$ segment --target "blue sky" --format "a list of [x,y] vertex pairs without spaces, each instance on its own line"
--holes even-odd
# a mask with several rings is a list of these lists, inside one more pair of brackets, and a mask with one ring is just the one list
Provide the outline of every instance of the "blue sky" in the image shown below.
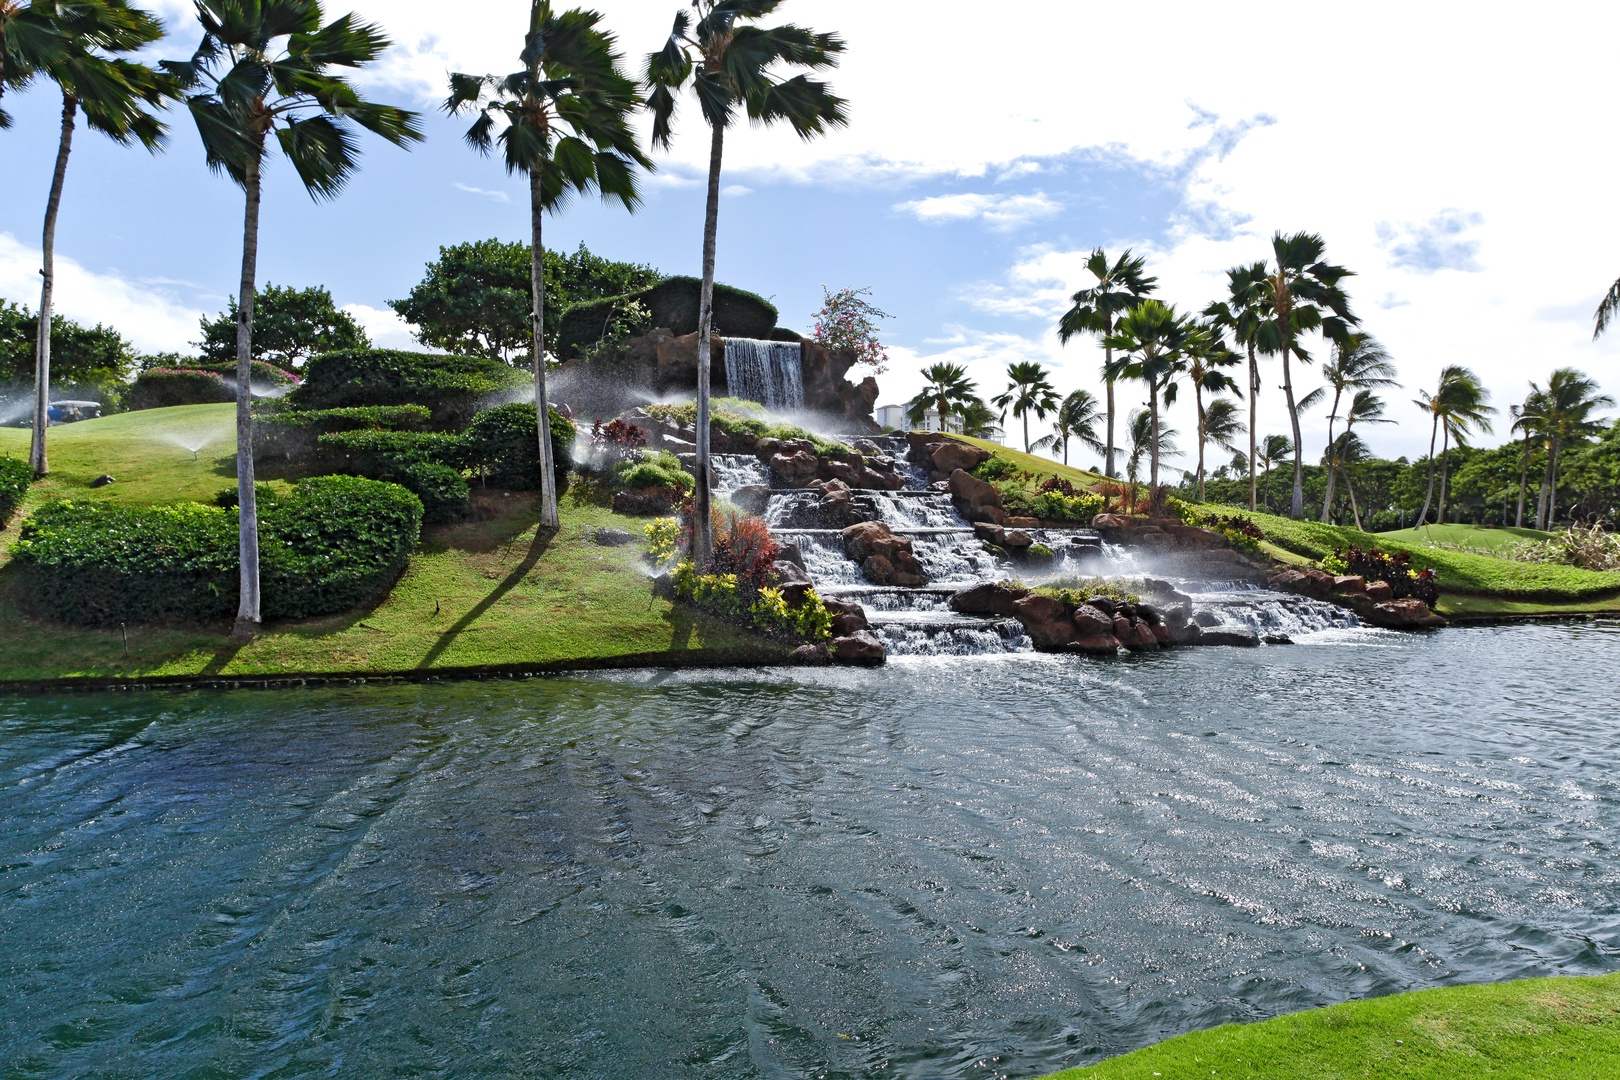
[[[1556,365],[1582,366],[1620,395],[1620,338],[1590,343],[1590,311],[1620,269],[1620,226],[1605,212],[1614,151],[1590,132],[1605,130],[1606,56],[1620,20],[1607,6],[1574,4],[1533,25],[1460,21],[1446,11],[1375,2],[1331,14],[1301,8],[1285,27],[1240,27],[1203,4],[1156,5],[1153,56],[1133,54],[1141,13],[1038,0],[1019,6],[1016,20],[986,21],[980,4],[788,0],[782,16],[843,32],[850,51],[832,81],[852,102],[852,127],[814,144],[742,127],[729,138],[719,255],[720,278],[773,298],[786,325],[807,329],[822,286],[871,286],[876,303],[896,316],[885,328],[893,361],[882,381],[885,401],[910,396],[918,366],[935,358],[965,362],[988,394],[1000,390],[1005,363],[1026,358],[1052,364],[1059,389],[1097,388],[1098,351],[1087,341],[1059,347],[1053,328],[1091,247],[1133,245],[1150,256],[1167,300],[1198,309],[1217,292],[1225,267],[1262,256],[1273,229],[1322,231],[1332,257],[1358,271],[1351,290],[1366,327],[1390,345],[1407,385],[1390,399],[1401,424],[1377,435],[1380,450],[1420,453],[1428,435],[1409,399],[1447,362],[1478,369],[1504,406]],[[432,113],[446,70],[507,70],[527,6],[517,0],[465,0],[448,26],[439,7],[410,0],[355,4],[400,43],[367,82],[371,94],[425,110],[429,141],[408,153],[368,140],[364,168],[338,201],[313,204],[282,164],[272,170],[265,205],[260,281],[326,285],[387,344],[407,342],[385,303],[409,290],[439,245],[486,237],[527,237],[522,185],[460,143],[461,124]],[[241,193],[207,171],[186,117],[175,114],[169,151],[154,158],[79,131],[58,238],[62,311],[82,320],[109,322],[148,349],[185,349],[200,314],[221,311],[239,273]],[[687,116],[637,215],[583,201],[546,223],[548,243],[695,273],[701,240],[703,136]],[[38,233],[60,106],[43,87],[7,100],[18,122],[0,141],[0,296],[37,305]],[[618,0],[607,18],[636,57],[658,44],[675,4]],[[182,56],[194,45],[183,0],[151,0],[180,33],[159,51]],[[1287,45],[1298,59],[1284,81],[1260,59]],[[1280,395],[1268,388],[1261,429],[1283,431]]]

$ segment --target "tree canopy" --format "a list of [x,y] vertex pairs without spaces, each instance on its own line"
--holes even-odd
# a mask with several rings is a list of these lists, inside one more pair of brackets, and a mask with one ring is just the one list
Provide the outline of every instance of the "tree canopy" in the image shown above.
[[[361,326],[348,314],[335,306],[329,290],[318,286],[301,289],[268,284],[256,293],[251,358],[286,369],[301,366],[310,358],[320,353],[369,348],[371,343]],[[201,321],[202,339],[195,343],[203,360],[211,364],[228,364],[236,361],[238,306],[235,297],[230,298],[227,311]]]
[[[108,404],[115,404],[123,385],[130,377],[136,365],[137,351],[116,330],[99,324],[87,327],[57,314],[52,321],[53,360],[52,367],[53,386],[81,388],[75,392],[91,391]],[[16,386],[31,384],[35,374],[38,316],[26,306],[0,301],[0,383]]]

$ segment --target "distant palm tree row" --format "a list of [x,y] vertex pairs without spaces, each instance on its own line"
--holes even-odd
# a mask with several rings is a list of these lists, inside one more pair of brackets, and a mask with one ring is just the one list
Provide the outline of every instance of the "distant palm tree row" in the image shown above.
[[[124,0],[0,0],[0,99],[42,78],[55,84],[63,97],[62,133],[46,211],[32,467],[45,476],[55,229],[77,115],[116,141],[160,149],[167,131],[154,112],[182,100],[201,137],[208,165],[243,188],[245,205],[237,335],[241,596],[235,635],[252,636],[260,621],[258,538],[254,481],[250,374],[263,168],[278,146],[313,198],[334,198],[360,165],[356,127],[403,147],[424,138],[417,113],[364,99],[341,73],[371,65],[391,44],[382,30],[348,15],[327,21],[320,0],[197,0],[202,41],[189,60],[148,67],[127,58],[163,38],[160,21]],[[758,26],[782,0],[695,0],[679,11],[661,48],[649,55],[641,80],[627,74],[614,36],[599,27],[600,14],[578,8],[558,13],[549,0],[532,0],[518,71],[502,76],[451,74],[446,112],[477,117],[465,137],[472,149],[487,155],[498,146],[507,171],[529,179],[533,262],[532,360],[541,472],[541,526],[553,530],[559,523],[549,432],[543,347],[542,222],[574,193],[598,194],[634,211],[639,202],[637,173],[653,166],[636,139],[630,118],[640,109],[652,113],[652,145],[670,147],[678,94],[691,89],[710,132],[710,161],[703,247],[699,339],[696,556],[705,561],[710,553],[709,369],[723,137],[740,115],[765,126],[783,121],[805,140],[847,123],[846,103],[810,73],[837,65],[843,41],[796,25]],[[0,129],[10,126],[10,116],[0,108]]]

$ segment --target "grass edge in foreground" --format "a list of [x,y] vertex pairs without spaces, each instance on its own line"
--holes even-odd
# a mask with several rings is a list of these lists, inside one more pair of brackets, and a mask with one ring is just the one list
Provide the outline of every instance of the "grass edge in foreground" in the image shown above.
[[1471,1077],[1577,1080],[1620,1075],[1620,973],[1601,976],[1543,978],[1429,989],[1340,1004],[1248,1024],[1232,1024],[1179,1036],[1121,1056],[1054,1074],[1045,1080],[1123,1080],[1127,1078],[1254,1077],[1269,1080],[1336,1080],[1340,1078],[1443,1080]]

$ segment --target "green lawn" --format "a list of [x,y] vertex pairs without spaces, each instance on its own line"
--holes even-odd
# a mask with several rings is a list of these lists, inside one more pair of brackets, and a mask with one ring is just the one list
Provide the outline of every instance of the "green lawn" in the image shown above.
[[1183,1080],[1212,1077],[1263,1080],[1463,1080],[1584,1080],[1620,1076],[1620,974],[1602,977],[1541,979],[1437,989],[1344,1004],[1247,1025],[1230,1025],[1182,1036],[1088,1067],[1061,1072],[1048,1080]]
[[[0,681],[93,677],[104,678],[390,673],[559,666],[617,660],[674,663],[734,658],[744,662],[777,658],[784,648],[654,596],[641,559],[643,519],[627,518],[568,495],[562,502],[563,529],[553,538],[539,538],[533,496],[475,493],[482,520],[428,530],[423,546],[389,596],[372,609],[338,617],[271,625],[245,648],[228,642],[229,627],[133,626],[126,637],[118,630],[85,630],[24,616],[15,599],[16,569],[8,564],[16,524],[0,535]],[[30,493],[29,508],[50,497],[101,498],[150,503],[207,498],[233,483],[231,406],[195,406],[130,414],[52,429],[53,476]],[[221,431],[225,433],[194,464],[189,450],[175,454],[160,441],[170,431]],[[600,547],[592,537],[602,527],[628,530],[637,541],[625,547]],[[26,452],[26,431],[0,430],[0,451]],[[120,482],[94,492],[83,485],[105,470]]]
[[1535,530],[1505,527],[1488,528],[1461,524],[1428,525],[1420,529],[1399,530],[1377,534],[1406,544],[1421,546],[1436,544],[1450,545],[1487,551],[1494,551],[1528,541],[1540,541],[1548,539],[1552,534]]
[[1011,460],[1017,467],[1038,477],[1047,476],[1060,476],[1078,485],[1090,485],[1105,479],[1103,475],[1074,467],[1063,465],[1061,461],[1042,455],[1026,454],[1021,451],[986,440],[953,436],[961,441],[992,451],[998,456]]

